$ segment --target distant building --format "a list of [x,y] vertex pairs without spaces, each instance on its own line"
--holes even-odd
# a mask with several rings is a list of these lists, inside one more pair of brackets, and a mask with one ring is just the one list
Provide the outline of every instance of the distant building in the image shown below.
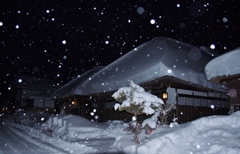
[[50,97],[52,93],[55,89],[54,82],[51,80],[40,78],[25,76],[15,76],[14,78],[13,87],[13,91],[15,108],[29,108],[42,109],[46,109],[53,110],[55,106],[54,105],[54,100]]
[[[167,103],[175,103],[176,105],[175,111],[173,112],[172,116],[179,119],[178,122],[186,122],[205,116],[216,114],[228,114],[229,108],[227,93],[228,87],[221,84],[208,81],[204,69],[207,63],[214,58],[213,53],[209,50],[198,48],[174,39],[160,37],[154,39],[139,46],[102,69],[98,70],[92,74],[84,74],[77,79],[75,79],[54,92],[52,97],[61,104],[65,103],[65,108],[70,112],[101,121],[118,119],[130,121],[133,116],[125,112],[114,111],[114,104],[117,102],[110,96],[118,89],[125,86],[129,86],[130,79],[132,80],[144,88],[144,89],[161,98]],[[139,116],[139,120],[146,118],[145,116]],[[77,108],[77,113],[72,109]]]

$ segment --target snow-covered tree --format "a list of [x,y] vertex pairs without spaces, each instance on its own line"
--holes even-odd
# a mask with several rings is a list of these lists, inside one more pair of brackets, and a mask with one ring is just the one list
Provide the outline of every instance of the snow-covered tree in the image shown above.
[[133,118],[134,122],[135,120],[134,137],[137,144],[141,143],[140,142],[139,137],[140,130],[139,125],[137,120],[137,116],[142,114],[151,115],[155,113],[157,108],[164,104],[163,100],[154,95],[150,94],[149,92],[145,92],[144,88],[143,88],[136,84],[132,81],[130,81],[130,87],[123,87],[119,89],[111,96],[116,100],[122,104],[116,103],[114,107],[116,111],[118,108],[120,112],[121,111],[125,111],[124,110],[134,115]]

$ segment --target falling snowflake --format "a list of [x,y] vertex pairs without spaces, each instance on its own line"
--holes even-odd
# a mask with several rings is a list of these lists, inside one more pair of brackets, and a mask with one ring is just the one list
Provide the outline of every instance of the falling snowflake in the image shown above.
[[66,40],[62,40],[62,44],[66,44]]
[[211,49],[215,49],[215,45],[213,44],[211,44],[210,47]]
[[143,7],[138,7],[137,9],[137,13],[141,15],[141,13],[142,15],[145,11]]
[[153,19],[151,19],[150,22],[151,24],[155,24],[157,22]]
[[132,121],[136,121],[136,117],[134,115],[132,118]]
[[228,19],[225,17],[224,16],[222,20],[224,20],[222,21],[226,23],[227,21],[228,23]]
[[214,105],[209,106],[213,109],[214,109]]

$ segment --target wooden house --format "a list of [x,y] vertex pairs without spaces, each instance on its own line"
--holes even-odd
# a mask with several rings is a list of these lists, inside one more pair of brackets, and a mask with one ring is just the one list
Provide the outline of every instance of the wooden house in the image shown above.
[[240,61],[240,47],[237,48],[232,50],[212,60],[207,64],[205,69],[207,76],[208,80],[212,81],[212,82],[224,84],[224,85],[228,86],[228,92],[230,107],[230,113],[240,110]]
[[[200,117],[216,114],[227,114],[229,110],[228,98],[226,95],[227,87],[221,84],[208,81],[204,69],[207,63],[214,58],[214,57],[210,50],[204,50],[170,38],[159,37],[152,40],[139,46],[110,64],[84,79],[77,82],[72,81],[73,85],[67,84],[73,89],[71,91],[65,90],[69,88],[63,88],[54,92],[53,97],[57,98],[57,96],[66,96],[56,100],[60,101],[64,100],[68,102],[68,104],[76,104],[79,108],[77,114],[82,115],[86,114],[92,118],[101,121],[120,119],[128,121],[132,120],[132,115],[125,112],[114,111],[113,107],[116,102],[111,96],[120,87],[129,86],[130,79],[132,80],[153,94],[163,99],[167,103],[175,103],[176,107],[173,116],[179,119],[179,122],[185,122],[193,120]],[[162,96],[168,94],[166,98]],[[142,116],[143,120],[147,116]],[[60,92],[65,92],[64,94]]]

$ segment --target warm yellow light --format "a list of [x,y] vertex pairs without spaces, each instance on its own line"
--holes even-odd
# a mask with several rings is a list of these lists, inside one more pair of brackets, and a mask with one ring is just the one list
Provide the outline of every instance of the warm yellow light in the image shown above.
[[76,102],[72,101],[72,105],[76,104],[74,103]]
[[166,92],[165,91],[162,95],[163,100],[164,99],[167,99],[168,97],[168,93]]

